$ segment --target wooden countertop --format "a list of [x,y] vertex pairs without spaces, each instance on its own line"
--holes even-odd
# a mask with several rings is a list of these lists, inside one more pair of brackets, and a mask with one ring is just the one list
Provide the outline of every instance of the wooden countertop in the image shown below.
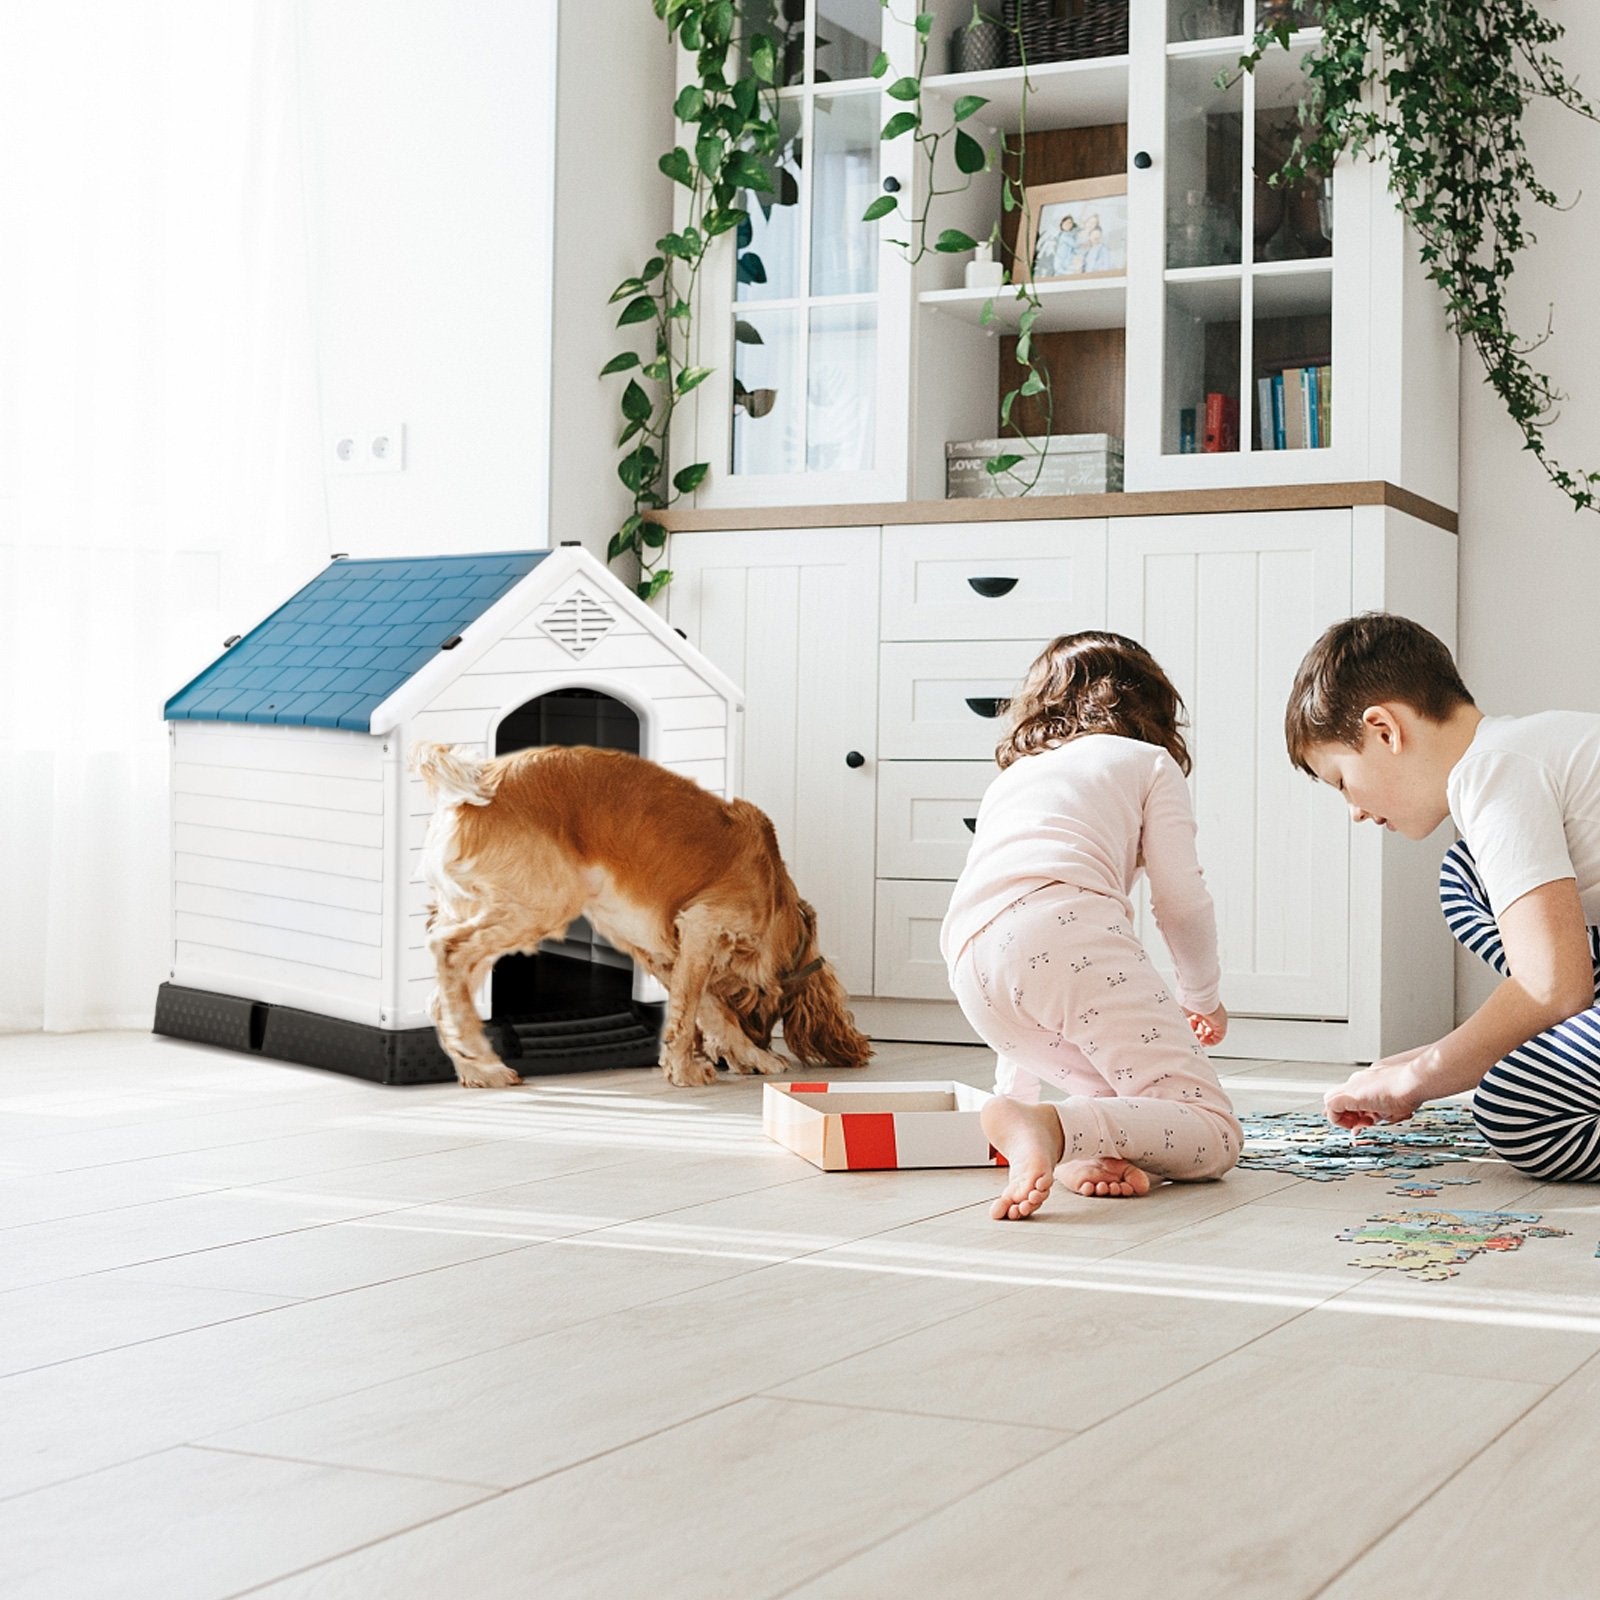
[[670,531],[753,530],[787,528],[1041,520],[1338,508],[1372,505],[1390,506],[1451,533],[1458,532],[1456,512],[1381,480],[1337,483],[1080,495],[740,508],[709,510],[672,510],[655,513],[653,518]]

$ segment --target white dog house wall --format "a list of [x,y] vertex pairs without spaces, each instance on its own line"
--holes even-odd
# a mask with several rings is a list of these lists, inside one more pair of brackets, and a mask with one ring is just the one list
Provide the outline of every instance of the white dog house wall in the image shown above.
[[[172,786],[171,978],[158,991],[155,1032],[396,1084],[452,1079],[426,1009],[435,976],[426,942],[427,890],[415,874],[432,804],[405,759],[414,740],[438,740],[497,755],[534,745],[595,745],[633,750],[725,796],[731,794],[743,696],[733,684],[586,551],[569,545],[556,550],[373,560],[339,558],[167,702]],[[497,1049],[523,1073],[654,1063],[663,995],[655,983],[578,922],[557,946],[501,961],[489,980],[484,1008]]]

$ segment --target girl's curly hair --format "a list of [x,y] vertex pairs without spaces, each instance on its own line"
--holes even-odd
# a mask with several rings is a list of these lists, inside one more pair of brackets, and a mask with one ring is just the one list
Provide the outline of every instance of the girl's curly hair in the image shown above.
[[1187,719],[1181,697],[1154,658],[1136,641],[1108,631],[1083,631],[1054,639],[1031,664],[1018,693],[1005,704],[1009,730],[996,748],[996,759],[1002,770],[1023,756],[1054,748],[1079,736],[1098,733],[1120,735],[1165,748],[1186,775],[1191,769],[1191,757],[1180,729]]

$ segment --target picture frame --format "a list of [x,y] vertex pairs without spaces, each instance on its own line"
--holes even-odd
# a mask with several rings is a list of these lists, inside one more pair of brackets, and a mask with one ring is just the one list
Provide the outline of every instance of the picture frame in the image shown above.
[[1024,225],[1017,254],[1024,281],[1041,282],[1121,276],[1127,269],[1127,181],[1125,173],[1031,186],[1025,189]]

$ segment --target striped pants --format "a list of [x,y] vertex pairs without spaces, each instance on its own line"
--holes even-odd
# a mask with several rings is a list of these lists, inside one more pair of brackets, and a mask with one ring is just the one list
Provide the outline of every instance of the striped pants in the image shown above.
[[[1600,1007],[1600,1003],[1540,1034],[1509,1053],[1485,1075],[1474,1094],[1474,1119],[1493,1151],[1516,1168],[1538,1178],[1555,1181],[1600,1181]],[[1510,975],[1499,932],[1468,846],[1460,841],[1446,852],[1440,871],[1440,905],[1453,937],[1503,976]],[[1588,929],[1600,1000],[1600,928]]]

